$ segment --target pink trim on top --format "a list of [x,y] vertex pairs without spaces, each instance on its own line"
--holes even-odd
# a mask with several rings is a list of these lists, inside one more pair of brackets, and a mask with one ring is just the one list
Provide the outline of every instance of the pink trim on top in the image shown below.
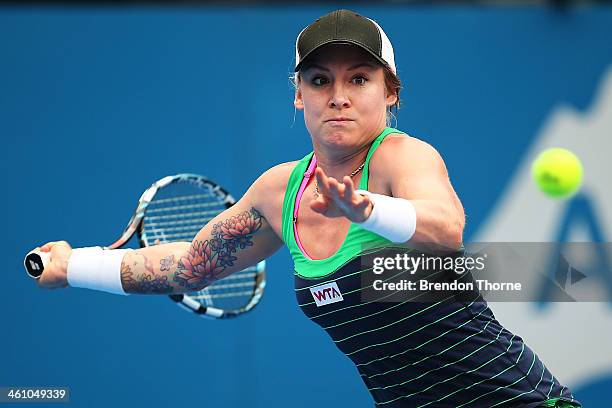
[[304,174],[304,177],[298,191],[294,205],[293,224],[294,234],[296,242],[298,246],[306,258],[312,259],[308,254],[302,244],[299,238],[297,227],[297,220],[300,202],[307,185],[310,179],[316,168],[317,162],[316,156],[313,154],[311,162],[307,170]]

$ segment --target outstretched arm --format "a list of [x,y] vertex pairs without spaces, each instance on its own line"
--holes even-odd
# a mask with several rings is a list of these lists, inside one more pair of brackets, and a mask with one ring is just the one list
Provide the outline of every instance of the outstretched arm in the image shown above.
[[[168,294],[189,292],[198,290],[230,274],[255,264],[261,260],[267,258],[281,246],[282,242],[271,227],[259,205],[262,177],[256,181],[242,198],[236,204],[213,219],[200,230],[192,242],[169,243],[125,252],[120,261],[120,270],[115,271],[120,277],[120,283],[125,293],[152,294]],[[68,287],[68,263],[73,251],[68,243],[63,241],[45,244],[39,249],[44,252],[50,252],[50,260],[38,282],[40,286],[48,288]]]

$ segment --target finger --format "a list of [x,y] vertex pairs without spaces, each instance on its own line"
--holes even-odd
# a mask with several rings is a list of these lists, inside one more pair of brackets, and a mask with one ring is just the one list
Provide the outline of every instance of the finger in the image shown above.
[[58,242],[54,241],[53,242],[49,242],[45,244],[38,248],[40,251],[45,252],[50,252],[51,250]]
[[52,269],[53,268],[51,264],[49,264],[45,269],[42,274],[37,280],[37,282],[38,286],[44,288],[48,288],[52,287],[52,279],[51,277],[53,272]]
[[57,249],[62,249],[66,247],[69,247],[69,244],[65,241],[54,241],[46,244],[40,249],[44,251],[42,252],[51,252]]
[[67,286],[67,282],[65,279],[61,279],[60,272],[57,265],[53,263],[49,263],[46,267],[39,279],[37,280],[38,286],[47,289],[52,289],[59,288]]
[[27,252],[29,253],[27,254],[32,253],[36,253],[45,252],[47,251],[43,251],[42,252],[41,247],[36,247],[34,248]]
[[315,175],[319,189],[319,191],[323,194],[329,194],[329,184],[330,178],[326,176],[324,172],[321,168],[317,167],[315,171]]
[[343,179],[344,187],[345,187],[343,196],[345,200],[349,200],[352,201],[354,194],[355,190],[354,185],[352,180],[350,176],[345,176]]
[[345,201],[343,197],[344,197],[345,188],[344,184],[333,178],[329,178],[330,192],[330,196],[339,203]]
[[368,207],[372,205],[372,202],[369,196],[360,194],[355,191],[355,196],[357,197],[357,201],[355,205],[355,208],[359,211],[365,210]]
[[361,211],[362,210],[363,210],[369,206],[371,202],[370,198],[367,196],[362,196],[358,194],[361,198],[359,199],[361,200],[356,206],[357,209]]

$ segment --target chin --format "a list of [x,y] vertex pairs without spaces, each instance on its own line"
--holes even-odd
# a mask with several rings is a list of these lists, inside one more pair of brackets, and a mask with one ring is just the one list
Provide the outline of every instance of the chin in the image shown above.
[[321,144],[325,145],[327,148],[336,149],[342,149],[351,148],[355,146],[357,142],[355,139],[345,132],[337,131],[339,132],[332,132],[325,135],[321,138]]
[[358,132],[354,122],[349,122],[338,124],[330,124],[327,121],[317,128],[315,132],[310,132],[312,137],[318,141],[321,144],[331,148],[338,147],[348,147],[356,144],[358,137]]
[[326,143],[336,144],[340,143],[341,144],[351,138],[351,133],[352,133],[349,129],[343,128],[328,128],[323,130],[322,135]]

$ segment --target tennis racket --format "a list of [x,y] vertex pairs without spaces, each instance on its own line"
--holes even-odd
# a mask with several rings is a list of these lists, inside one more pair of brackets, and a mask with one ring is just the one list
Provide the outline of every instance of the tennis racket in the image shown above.
[[[234,204],[235,200],[224,188],[205,177],[193,174],[179,174],[162,178],[151,185],[140,197],[137,208],[120,238],[105,249],[114,249],[123,247],[136,232],[142,247],[171,242],[190,242],[205,224],[217,215]],[[259,303],[265,287],[265,261],[261,261],[255,266],[244,269],[218,281],[197,292],[168,296],[180,306],[189,311],[204,317],[220,318],[231,318],[247,312]],[[33,278],[40,277],[48,260],[49,253],[31,252],[25,257],[24,264],[27,274]]]

